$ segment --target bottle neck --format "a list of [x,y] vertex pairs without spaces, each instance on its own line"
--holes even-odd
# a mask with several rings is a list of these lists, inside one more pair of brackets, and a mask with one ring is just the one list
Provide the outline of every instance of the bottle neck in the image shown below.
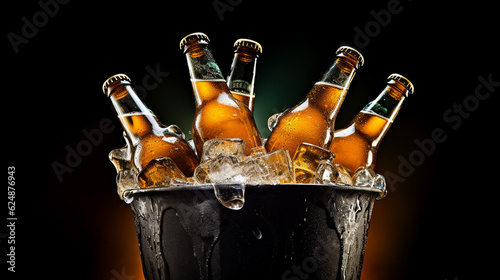
[[197,44],[190,47],[186,50],[186,56],[190,74],[191,80],[216,80],[220,79],[224,80],[222,73],[217,64],[210,50],[205,44]]
[[257,56],[253,49],[241,46],[240,46],[235,53],[230,73],[227,79],[228,86],[230,91],[249,95],[254,97],[254,87],[255,73],[257,60]]
[[319,82],[324,83],[332,84],[345,90],[348,90],[354,76],[358,67],[358,62],[356,59],[349,56],[340,56],[336,58],[336,59],[328,71],[327,71]]
[[405,92],[400,88],[399,88],[397,83],[393,84],[388,84],[386,88],[381,92],[377,98],[369,103],[363,108],[362,112],[370,113],[385,119],[391,123],[396,117],[405,98]]
[[343,102],[349,87],[356,72],[357,60],[342,56],[336,59],[332,65],[319,81],[315,84],[313,88],[309,93],[305,101],[310,105],[320,108],[325,112],[328,112],[328,119],[333,123]]
[[132,88],[130,84],[120,84],[111,89],[110,98],[116,110],[121,123],[125,132],[132,142],[135,145],[141,138],[150,133],[161,129],[161,125],[155,116],[139,98]]
[[208,49],[206,44],[193,44],[186,51],[186,57],[189,69],[196,105],[198,107],[202,105],[203,103],[217,98],[221,95],[231,95],[221,71],[216,62],[210,50]]
[[367,139],[371,139],[371,147],[377,147],[389,129],[397,115],[405,99],[404,93],[396,86],[389,84],[379,95],[376,99],[367,104],[364,108],[351,123],[350,127],[354,127],[360,133],[365,135]]

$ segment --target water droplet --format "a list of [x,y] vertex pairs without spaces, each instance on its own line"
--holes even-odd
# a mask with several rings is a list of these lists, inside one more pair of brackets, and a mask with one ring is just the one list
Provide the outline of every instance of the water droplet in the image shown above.
[[376,199],[378,200],[382,199],[387,196],[387,189],[384,189]]
[[255,238],[259,240],[263,237],[262,233],[258,227],[255,227],[252,231],[253,234]]
[[133,202],[134,198],[131,191],[129,190],[125,190],[123,193],[123,199],[125,203],[130,204]]
[[224,206],[230,209],[235,210],[240,210],[244,205],[245,200],[244,196],[245,190],[245,184],[213,184],[215,195],[219,202]]

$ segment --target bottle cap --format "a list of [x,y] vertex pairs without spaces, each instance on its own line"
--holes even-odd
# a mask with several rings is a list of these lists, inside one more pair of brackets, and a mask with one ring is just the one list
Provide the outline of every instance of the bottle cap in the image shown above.
[[388,80],[395,80],[401,82],[407,89],[408,90],[406,95],[407,97],[409,92],[409,94],[413,94],[414,90],[414,87],[412,83],[405,77],[399,74],[396,73],[392,73],[394,74],[389,75]]
[[195,40],[199,40],[201,44],[202,43],[208,44],[210,41],[207,35],[203,33],[199,32],[195,32],[197,33],[192,33],[184,37],[180,42],[180,49],[183,50],[186,45],[191,41]]
[[242,39],[235,40],[234,47],[243,46],[255,49],[255,51],[259,54],[263,53],[262,52],[262,46],[257,42],[253,40],[247,39]]
[[363,66],[364,62],[364,58],[360,52],[355,49],[351,47],[345,46],[341,46],[336,52],[337,55],[341,53],[347,53],[353,55],[359,62],[359,66]]
[[123,74],[116,74],[107,79],[103,84],[102,88],[105,95],[106,94],[109,98],[109,94],[107,91],[108,87],[113,83],[117,81],[126,81],[130,84],[131,80],[127,75]]

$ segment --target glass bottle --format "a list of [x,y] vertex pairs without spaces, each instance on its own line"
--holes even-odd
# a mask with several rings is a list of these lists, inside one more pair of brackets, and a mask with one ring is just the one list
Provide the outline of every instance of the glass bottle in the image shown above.
[[233,96],[244,104],[253,112],[255,98],[254,87],[257,59],[262,52],[262,47],[258,42],[247,39],[239,39],[234,43],[235,53],[230,72],[227,79],[228,86]]
[[172,159],[186,176],[192,176],[194,170],[198,164],[198,159],[194,152],[184,138],[184,135],[178,126],[172,125],[165,127],[138,97],[132,87],[130,78],[123,74],[117,74],[107,79],[103,85],[103,91],[111,100],[117,113],[125,133],[124,134],[127,140],[128,148],[131,154],[131,161],[134,167],[139,171],[147,165],[151,160],[163,157],[168,157]]
[[354,76],[358,68],[364,64],[364,57],[356,50],[350,47],[342,46],[336,52],[336,58],[333,64],[324,75],[321,80],[316,83],[302,102],[284,112],[275,120],[276,124],[273,129],[265,145],[266,151],[271,152],[280,149],[284,149],[289,151],[291,157],[293,157],[298,147],[302,143],[309,143],[326,149],[329,147],[334,135],[334,122],[336,117]]
[[335,154],[335,163],[340,164],[349,169],[353,174],[358,167],[365,166],[370,167],[374,170],[377,154],[377,150],[383,138],[392,124],[398,113],[406,97],[414,92],[414,86],[408,79],[401,75],[397,74],[391,74],[388,78],[387,87],[380,93],[376,99],[368,103],[345,128],[335,131],[334,139],[329,150]]
[[192,128],[192,134],[194,142],[198,155],[202,155],[203,146],[204,142],[210,139],[221,138],[239,138],[245,142],[245,155],[251,154],[251,149],[261,145],[261,137],[256,125],[251,111],[242,103],[234,98],[230,91],[224,78],[208,46],[209,42],[208,36],[202,33],[192,33],[183,38],[180,43],[180,48],[185,53],[189,69],[195,100],[196,108]]

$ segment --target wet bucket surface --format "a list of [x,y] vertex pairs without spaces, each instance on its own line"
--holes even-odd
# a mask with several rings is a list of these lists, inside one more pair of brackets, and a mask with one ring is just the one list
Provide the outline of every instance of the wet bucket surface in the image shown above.
[[321,279],[360,279],[361,270],[369,224],[374,202],[379,193],[376,189],[346,185],[324,185],[285,184],[281,185],[245,185],[244,190],[245,204],[240,210],[233,210],[224,206],[215,198],[213,185],[189,186],[177,186],[133,191],[129,194],[133,199],[131,203],[140,247],[144,275],[148,280],[157,279],[185,280],[202,279]]

